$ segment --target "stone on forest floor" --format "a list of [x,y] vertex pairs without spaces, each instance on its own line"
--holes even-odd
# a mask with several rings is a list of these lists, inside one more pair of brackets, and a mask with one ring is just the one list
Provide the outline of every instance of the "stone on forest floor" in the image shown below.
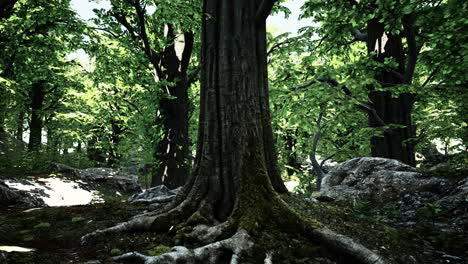
[[410,194],[419,191],[423,191],[434,192],[438,194],[442,194],[451,188],[451,184],[448,180],[432,177],[428,177],[416,170],[416,168],[409,166],[399,161],[390,159],[369,157],[361,157],[352,159],[338,165],[329,172],[322,180],[322,185],[321,196],[326,196],[340,200],[364,200],[378,202],[386,202],[395,200],[402,197],[406,194]]
[[[33,207],[44,206],[45,204],[43,200],[32,195],[29,192],[12,188],[7,185],[4,180],[0,180],[0,207],[14,206],[17,207]],[[14,181],[16,179],[10,179],[10,181]]]
[[[412,227],[419,222],[421,217],[432,220],[432,225],[452,231],[461,231],[465,232],[468,228],[468,179],[452,181],[446,179],[428,176],[414,168],[396,160],[381,158],[362,157],[349,160],[336,166],[325,176],[322,182],[322,190],[311,197],[321,201],[346,200],[358,204],[363,202],[368,203],[383,204],[399,212],[397,217],[392,218],[384,209],[376,209],[375,215],[402,226]],[[443,223],[436,222],[443,215]]]
[[27,177],[23,179],[11,178],[0,181],[0,206],[7,207],[23,207],[28,208],[32,207],[53,206],[67,206],[84,204],[88,204],[94,200],[100,199],[99,193],[104,190],[106,194],[114,194],[118,196],[122,193],[131,194],[141,191],[137,176],[125,173],[119,170],[108,168],[92,168],[80,170],[63,164],[53,163],[57,172],[39,177]]
[[164,185],[158,185],[160,186],[153,187],[144,191],[144,192],[137,194],[132,195],[128,200],[128,202],[133,203],[144,203],[148,204],[155,203],[163,203],[171,201],[180,191],[182,187],[177,188],[172,190],[167,187]]

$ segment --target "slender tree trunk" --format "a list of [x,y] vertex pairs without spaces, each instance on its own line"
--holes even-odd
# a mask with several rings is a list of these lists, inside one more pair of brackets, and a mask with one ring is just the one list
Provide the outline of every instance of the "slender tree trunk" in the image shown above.
[[287,166],[286,170],[289,177],[293,176],[295,172],[300,170],[301,169],[301,165],[297,160],[297,156],[294,152],[296,143],[296,139],[294,138],[292,134],[296,132],[291,131],[287,131],[285,137],[284,135],[284,139],[286,143]]
[[121,122],[116,120],[112,120],[110,121],[111,127],[111,132],[110,141],[111,143],[109,151],[109,158],[107,162],[109,166],[115,165],[116,164],[120,161],[121,157],[121,155],[119,154],[117,149],[120,143],[123,132],[124,132]]
[[17,127],[15,136],[17,140],[23,142],[24,127],[24,123],[25,113],[24,111],[20,111],[19,115],[18,113]]
[[41,144],[41,137],[43,125],[42,115],[41,112],[43,105],[45,94],[44,88],[45,82],[39,82],[32,85],[31,107],[30,133],[28,148],[29,151],[39,151]]
[[87,143],[87,155],[89,160],[101,163],[104,163],[106,160],[103,152],[101,147],[99,145],[102,132],[102,128],[100,126],[96,126],[92,129],[93,133],[93,134]]
[[59,152],[58,145],[58,140],[57,136],[54,132],[54,129],[50,126],[48,126],[47,129],[47,151],[53,156],[54,156]]
[[[396,159],[415,167],[415,145],[413,141],[415,134],[415,129],[412,123],[411,114],[414,101],[414,95],[409,93],[403,93],[394,99],[390,91],[376,91],[371,89],[369,97],[380,119],[379,121],[372,115],[369,116],[369,125],[374,128],[383,127],[382,121],[387,125],[396,125],[401,127],[386,129],[382,136],[371,138],[372,155],[376,157],[382,157]],[[384,30],[384,25],[376,19],[368,22],[368,52],[376,52],[375,60],[382,62],[387,58],[393,58],[398,64],[398,68],[393,72],[381,72],[377,74],[376,79],[385,87],[389,87],[404,84],[404,80],[400,77],[405,73],[405,59],[401,35],[392,35]]]
[[76,151],[77,153],[81,153],[82,151],[82,142],[78,142],[77,144]]

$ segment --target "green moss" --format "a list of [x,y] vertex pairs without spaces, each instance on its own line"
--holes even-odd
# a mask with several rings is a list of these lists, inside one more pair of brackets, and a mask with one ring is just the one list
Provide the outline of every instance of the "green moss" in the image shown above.
[[34,238],[34,236],[30,234],[23,236],[23,241],[32,241]]
[[110,252],[111,255],[113,256],[122,255],[123,253],[123,251],[122,250],[117,248],[113,248]]
[[79,217],[74,217],[72,218],[72,222],[77,222],[85,220],[83,217],[77,216]]
[[153,256],[158,256],[163,254],[172,252],[172,249],[170,247],[163,245],[159,245],[151,249],[147,250],[148,255]]
[[186,222],[186,224],[193,227],[200,224],[209,224],[209,222],[204,216],[203,217],[199,211],[197,211],[189,217]]
[[51,224],[47,222],[43,222],[45,223],[41,223],[34,226],[34,228],[50,228],[51,226]]

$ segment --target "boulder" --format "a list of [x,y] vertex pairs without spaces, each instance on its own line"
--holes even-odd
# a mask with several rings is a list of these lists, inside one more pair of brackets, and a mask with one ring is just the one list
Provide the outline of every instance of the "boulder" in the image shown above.
[[454,220],[451,224],[459,227],[463,230],[468,230],[468,178],[458,181],[455,188],[447,195],[443,197],[437,201],[437,206],[443,209],[442,213],[453,216]]
[[53,163],[54,166],[57,172],[59,172],[73,178],[78,178],[87,184],[94,186],[100,185],[101,186],[105,185],[105,186],[128,193],[133,193],[140,192],[141,188],[139,184],[137,175],[129,174],[117,169],[109,168],[97,168],[77,169],[63,164],[57,163]]
[[148,189],[143,192],[139,194],[136,194],[130,197],[128,200],[131,203],[143,203],[147,204],[158,203],[164,203],[172,201],[173,198],[181,191],[182,187],[177,188],[172,190],[167,187],[164,185],[161,185]]
[[396,160],[380,158],[369,158],[365,157],[352,159],[336,166],[323,178],[321,191],[312,195],[320,202],[328,202],[336,200],[347,200],[357,204],[362,201],[376,205],[381,204],[373,209],[373,213],[380,218],[401,227],[411,228],[424,221],[449,232],[466,232],[468,228],[468,177],[458,181],[452,181],[436,177],[432,177]]
[[341,200],[365,200],[375,202],[386,202],[393,201],[415,192],[428,192],[442,195],[450,191],[452,184],[447,180],[434,177],[429,177],[419,172],[414,168],[396,160],[390,159],[370,157],[361,157],[352,159],[338,165],[329,172],[322,180],[322,189],[318,198],[324,197]]
[[[9,187],[4,181],[5,180],[0,180],[0,207],[7,207],[11,206],[24,208],[44,206],[45,204],[43,200],[32,195],[28,192]],[[9,181],[13,181],[16,179],[12,179]]]
[[87,168],[89,169],[79,170],[78,174],[81,179],[85,181],[89,181],[100,182],[105,183],[109,185],[115,186],[116,188],[128,193],[140,192],[141,188],[138,182],[138,176],[136,175],[128,174],[122,171],[116,169],[108,168]]

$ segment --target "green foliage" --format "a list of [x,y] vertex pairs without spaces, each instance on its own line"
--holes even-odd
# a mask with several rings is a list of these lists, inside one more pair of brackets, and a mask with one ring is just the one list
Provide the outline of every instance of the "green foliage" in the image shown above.
[[435,225],[435,222],[439,216],[440,216],[443,211],[443,209],[436,203],[438,202],[428,202],[424,204],[426,206],[417,210],[416,214],[422,222],[429,220],[431,221],[433,226]]
[[[417,129],[417,138],[409,139],[419,145],[417,149],[421,151],[428,145],[439,141],[447,143],[449,153],[467,151],[468,121],[468,110],[465,103],[468,99],[466,72],[467,60],[466,35],[460,32],[466,25],[465,11],[468,3],[456,0],[434,2],[425,0],[391,1],[346,1],[308,0],[302,7],[301,18],[313,18],[314,24],[301,29],[301,35],[292,37],[288,33],[274,37],[270,34],[269,69],[272,117],[282,166],[286,169],[290,157],[304,161],[311,153],[321,159],[332,156],[334,160],[339,162],[353,157],[370,155],[370,137],[382,136],[384,131],[391,126],[375,129],[367,127],[367,117],[355,107],[368,100],[369,86],[378,91],[390,91],[395,99],[402,93],[414,93],[417,99],[412,114],[413,121]],[[372,58],[377,54],[368,51],[365,42],[355,40],[354,32],[366,33],[368,22],[375,19],[384,24],[386,33],[403,36],[404,56],[409,56],[403,20],[410,17],[416,28],[416,43],[420,49],[414,75],[408,84],[387,86],[376,81],[377,72],[395,70],[398,66],[395,58],[389,56],[381,64]],[[303,171],[297,175],[307,185],[314,179]],[[337,86],[318,81],[310,85],[304,85],[318,79],[336,80]],[[320,131],[320,136],[315,154],[313,152],[313,138]],[[293,137],[294,145],[291,149],[285,137]],[[320,128],[316,125],[320,115],[324,117]],[[348,89],[351,95],[347,94],[344,88]]]

